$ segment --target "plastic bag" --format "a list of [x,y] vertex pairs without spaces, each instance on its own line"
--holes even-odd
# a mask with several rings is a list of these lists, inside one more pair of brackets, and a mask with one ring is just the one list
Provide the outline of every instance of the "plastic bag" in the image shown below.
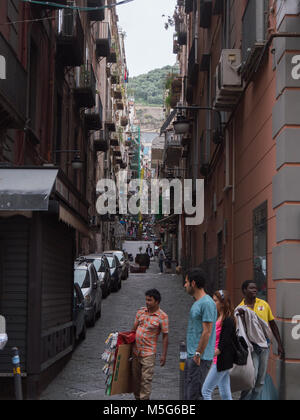
[[231,389],[232,393],[242,391],[253,389],[255,382],[255,370],[251,354],[252,353],[248,352],[248,357],[247,364],[243,366],[234,365],[230,372]]
[[8,338],[7,334],[5,332],[4,334],[0,334],[0,350],[3,350],[6,344],[7,344]]
[[260,395],[257,399],[257,400],[268,401],[275,401],[279,399],[278,392],[276,388],[270,375],[268,374],[267,374],[265,379],[265,383],[262,391]]

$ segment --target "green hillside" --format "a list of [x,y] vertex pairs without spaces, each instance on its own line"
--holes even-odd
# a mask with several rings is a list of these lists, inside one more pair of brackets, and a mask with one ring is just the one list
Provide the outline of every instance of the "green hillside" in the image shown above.
[[166,80],[167,76],[171,73],[178,73],[178,66],[166,66],[160,69],[156,69],[151,71],[146,74],[140,75],[136,77],[129,78],[128,89],[128,95],[134,97],[137,104],[148,106],[164,106],[164,96]]

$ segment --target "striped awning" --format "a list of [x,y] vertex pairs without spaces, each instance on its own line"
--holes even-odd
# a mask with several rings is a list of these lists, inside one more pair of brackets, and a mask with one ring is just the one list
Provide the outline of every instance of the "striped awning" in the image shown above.
[[177,113],[177,110],[173,110],[170,114],[161,128],[160,132],[160,136],[165,132],[175,117]]

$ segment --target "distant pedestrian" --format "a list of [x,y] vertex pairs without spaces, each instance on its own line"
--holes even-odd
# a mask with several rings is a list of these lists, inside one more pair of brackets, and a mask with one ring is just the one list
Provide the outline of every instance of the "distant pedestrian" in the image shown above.
[[164,272],[164,261],[166,260],[166,256],[162,246],[162,244],[159,249],[158,257],[160,270],[160,274],[163,274]]
[[133,329],[136,333],[136,340],[133,351],[134,354],[132,368],[133,377],[134,393],[136,400],[149,400],[151,392],[152,382],[154,371],[158,337],[162,332],[163,338],[163,349],[160,364],[163,368],[166,362],[168,346],[168,334],[169,326],[168,315],[163,312],[160,308],[161,296],[158,290],[152,289],[145,293],[146,299],[146,307],[142,307],[137,313]]
[[232,400],[232,397],[230,383],[230,370],[233,366],[235,352],[232,344],[236,339],[236,324],[234,316],[234,309],[227,291],[220,290],[214,293],[213,299],[216,305],[218,313],[218,319],[216,323],[216,334],[215,355],[212,367],[207,376],[202,389],[202,393],[204,400],[212,400],[212,394],[218,386],[220,394],[222,400]]
[[152,249],[149,243],[147,249],[146,247],[146,252],[151,259],[151,257]]
[[196,268],[189,271],[186,276],[185,287],[187,293],[194,297],[195,301],[190,311],[187,333],[187,358],[184,373],[184,400],[196,400],[203,399],[201,393],[202,387],[211,366],[215,351],[216,329],[217,312],[216,305],[212,298],[205,293],[206,274],[201,268]]
[[[241,392],[241,400],[257,400],[264,386],[268,365],[270,350],[270,340],[266,331],[270,329],[278,344],[278,353],[282,361],[285,357],[285,353],[280,334],[270,307],[268,303],[261,299],[257,298],[258,289],[256,283],[251,280],[243,282],[242,291],[244,295],[244,299],[237,309],[237,313],[241,316],[246,327],[246,332],[248,329],[248,334],[253,333],[249,337],[252,347],[253,345],[252,357],[255,370],[255,376],[256,380],[254,388],[250,390]],[[258,316],[261,321],[262,326],[260,335],[258,336],[255,332],[256,323],[259,326],[258,322],[250,316],[252,311]],[[250,325],[246,326],[248,322]]]

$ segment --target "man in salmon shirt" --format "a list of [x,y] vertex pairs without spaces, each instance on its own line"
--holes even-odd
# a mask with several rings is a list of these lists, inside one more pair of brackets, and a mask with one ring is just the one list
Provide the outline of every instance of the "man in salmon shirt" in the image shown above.
[[145,293],[146,297],[146,307],[142,307],[137,313],[133,329],[136,333],[136,340],[133,351],[133,361],[132,368],[134,389],[134,393],[136,400],[150,400],[152,380],[154,372],[157,344],[158,338],[161,332],[163,336],[163,350],[160,362],[161,367],[165,365],[168,346],[168,331],[169,325],[168,316],[160,308],[161,296],[158,290],[152,289]]

